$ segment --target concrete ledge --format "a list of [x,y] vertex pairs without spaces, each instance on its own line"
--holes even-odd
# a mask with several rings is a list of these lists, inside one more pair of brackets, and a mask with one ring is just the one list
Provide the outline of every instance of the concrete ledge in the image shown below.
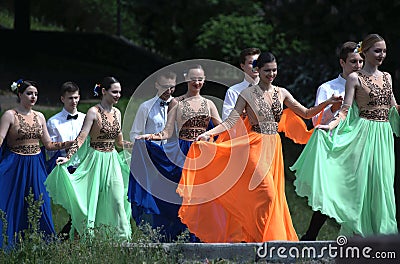
[[150,247],[161,247],[167,252],[173,254],[179,254],[180,258],[185,261],[226,260],[236,263],[252,263],[256,262],[265,263],[265,262],[272,263],[335,263],[334,258],[329,250],[337,246],[336,241],[298,242],[275,241],[263,243],[156,243],[143,245],[132,243],[125,245],[128,247],[141,247],[145,246]]

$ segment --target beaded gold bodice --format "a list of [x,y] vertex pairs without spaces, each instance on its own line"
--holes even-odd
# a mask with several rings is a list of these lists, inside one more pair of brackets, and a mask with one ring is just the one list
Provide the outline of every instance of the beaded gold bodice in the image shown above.
[[114,150],[115,139],[117,138],[121,131],[121,128],[117,117],[117,113],[115,108],[113,107],[110,113],[106,112],[101,107],[97,106],[98,114],[97,122],[94,123],[91,129],[90,134],[91,141],[90,144],[91,147],[97,150],[105,152],[109,152]]
[[36,154],[40,153],[40,146],[39,142],[43,134],[43,128],[39,121],[39,118],[37,112],[33,111],[28,115],[23,115],[14,110],[14,124],[10,128],[7,135],[7,145],[9,149],[13,152],[24,155],[29,155]]
[[195,140],[197,136],[203,133],[207,130],[211,118],[208,107],[207,99],[200,97],[198,98],[188,98],[179,100],[178,102],[179,108],[178,106],[177,112],[179,131],[179,138],[191,141]]
[[266,92],[262,91],[259,86],[253,86],[241,92],[243,97],[247,103],[245,108],[249,118],[249,121],[252,126],[252,130],[258,133],[267,134],[274,134],[278,133],[278,123],[281,117],[283,109],[281,96],[280,92],[279,87],[274,87],[272,91]]
[[355,97],[359,110],[360,117],[371,120],[380,121],[388,121],[389,110],[391,106],[392,91],[392,87],[388,78],[388,73],[384,72],[382,76],[376,80],[373,76],[368,76],[362,72],[357,72],[359,79],[361,83],[361,87],[356,87]]

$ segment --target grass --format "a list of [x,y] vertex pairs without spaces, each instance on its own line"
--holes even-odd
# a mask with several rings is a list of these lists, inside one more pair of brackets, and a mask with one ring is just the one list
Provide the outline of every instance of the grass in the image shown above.
[[[64,27],[56,25],[50,23],[50,24],[45,21],[43,21],[43,18],[31,17],[31,29],[35,30],[44,31],[64,31]],[[6,28],[13,29],[14,27],[14,14],[8,10],[4,8],[0,8],[0,25]]]

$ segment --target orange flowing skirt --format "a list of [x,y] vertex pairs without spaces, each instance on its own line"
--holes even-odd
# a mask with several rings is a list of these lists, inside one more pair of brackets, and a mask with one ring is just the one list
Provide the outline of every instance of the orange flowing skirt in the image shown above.
[[282,148],[279,134],[271,135],[259,134],[251,131],[246,135],[222,142],[195,142],[191,147],[187,156],[179,185],[176,192],[183,197],[183,203],[179,211],[179,216],[184,224],[188,226],[189,230],[204,242],[261,242],[275,240],[282,240],[297,241],[298,238],[293,226],[286,199]]

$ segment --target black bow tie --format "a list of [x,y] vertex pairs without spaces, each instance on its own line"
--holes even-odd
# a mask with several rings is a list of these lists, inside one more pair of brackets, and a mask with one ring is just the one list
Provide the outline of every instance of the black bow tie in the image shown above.
[[169,102],[161,101],[160,104],[161,107],[168,106],[169,104]]
[[68,114],[67,119],[68,120],[72,119],[76,120],[78,118],[78,114],[72,115]]

